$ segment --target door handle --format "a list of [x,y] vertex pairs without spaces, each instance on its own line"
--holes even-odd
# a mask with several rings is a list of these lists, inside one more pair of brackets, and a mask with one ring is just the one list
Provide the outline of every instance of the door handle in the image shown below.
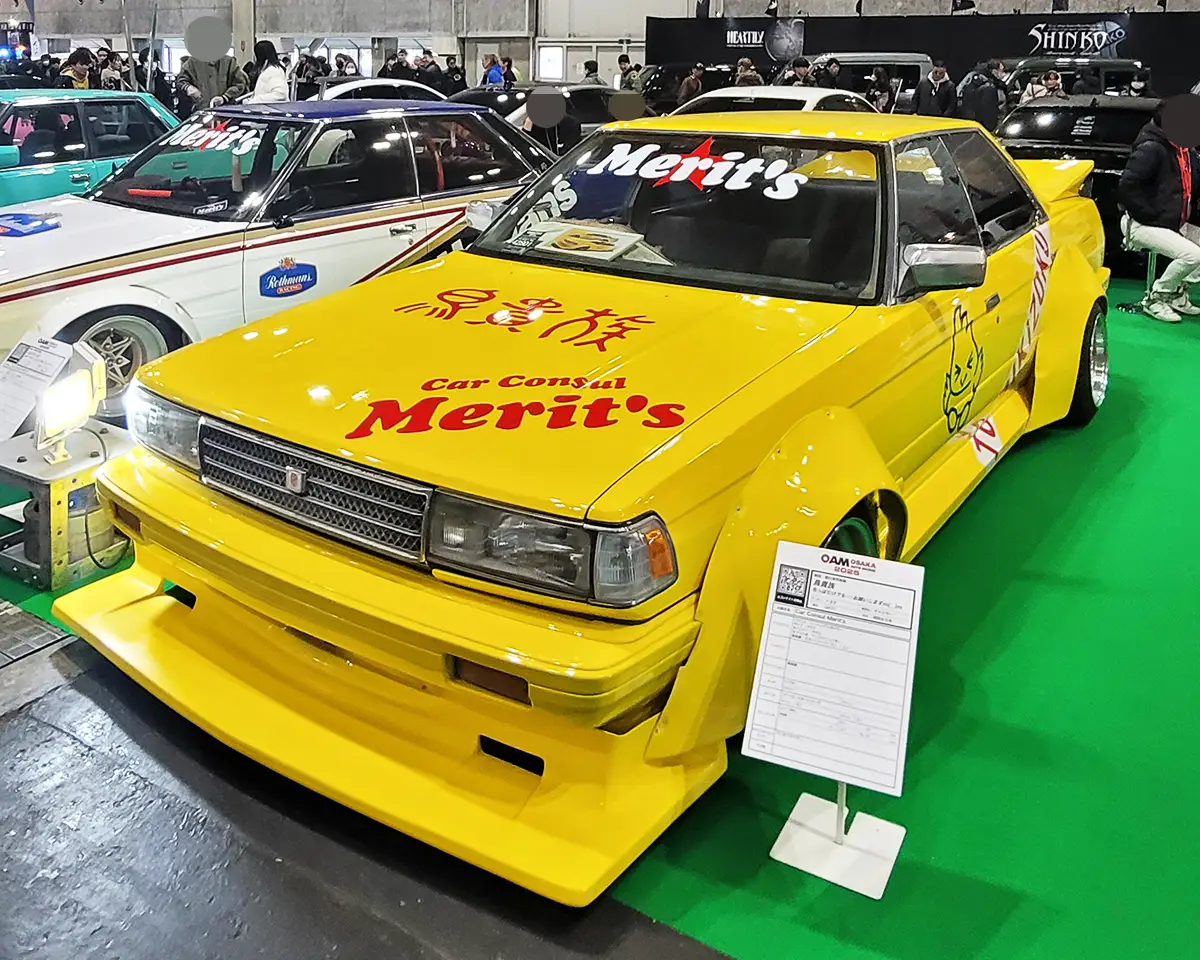
[[91,180],[91,176],[87,173],[74,173],[69,176],[70,181],[74,183],[85,183]]
[[989,313],[1000,305],[1001,299],[999,294],[993,294],[987,299],[985,313]]
[[407,224],[394,225],[389,228],[389,232],[391,236],[401,236],[413,234],[417,228],[416,224],[412,223],[405,223]]

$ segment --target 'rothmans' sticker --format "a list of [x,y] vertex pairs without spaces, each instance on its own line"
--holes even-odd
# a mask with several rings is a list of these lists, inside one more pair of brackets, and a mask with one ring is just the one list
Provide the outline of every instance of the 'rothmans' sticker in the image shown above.
[[22,237],[57,229],[61,226],[59,219],[47,214],[35,214],[9,213],[0,215],[0,236],[11,237]]
[[263,297],[274,298],[283,298],[296,295],[315,286],[317,282],[317,269],[315,265],[300,263],[291,258],[283,258],[278,267],[265,273],[260,276],[260,293]]
[[586,170],[589,175],[610,174],[623,177],[638,177],[652,181],[654,186],[688,181],[698,189],[717,187],[732,191],[746,190],[755,187],[767,198],[775,200],[791,200],[799,194],[799,187],[808,181],[808,176],[792,170],[792,163],[784,158],[768,160],[759,157],[746,158],[745,152],[733,151],[723,155],[714,155],[710,152],[713,141],[711,137],[687,154],[662,153],[660,144],[650,143],[634,148],[630,143],[615,143],[608,155]]

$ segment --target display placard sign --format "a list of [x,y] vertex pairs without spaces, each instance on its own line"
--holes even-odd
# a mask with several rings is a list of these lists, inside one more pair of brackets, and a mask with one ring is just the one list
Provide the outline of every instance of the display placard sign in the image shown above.
[[743,745],[745,755],[895,796],[901,795],[923,585],[923,569],[908,564],[782,541],[777,549]]

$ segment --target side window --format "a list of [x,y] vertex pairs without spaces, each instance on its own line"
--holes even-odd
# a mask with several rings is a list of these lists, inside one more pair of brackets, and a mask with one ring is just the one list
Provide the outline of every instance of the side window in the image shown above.
[[165,124],[152,115],[143,105],[135,101],[89,101],[81,102],[92,137],[95,158],[100,159],[132,156],[147,146],[165,131]]
[[892,77],[899,80],[899,90],[914,90],[917,86],[922,78],[922,74],[920,66],[916,65],[898,65],[889,71]]
[[609,108],[608,96],[604,90],[597,88],[593,90],[578,90],[570,92],[568,100],[568,111],[583,125],[608,123],[612,118]]
[[333,125],[324,129],[312,144],[303,160],[290,176],[285,194],[290,199],[303,193],[303,203],[292,200],[298,212],[309,213],[416,198],[416,186],[407,134],[401,118],[391,120],[362,120]]
[[1011,242],[1032,228],[1040,214],[1035,202],[997,148],[982,135],[975,133],[955,133],[945,137],[965,184],[986,249],[990,252]]
[[78,116],[71,106],[22,106],[13,108],[0,127],[0,146],[15,146],[19,148],[19,166],[27,166],[85,159],[86,149]]
[[840,95],[833,95],[822,98],[811,108],[815,111],[831,111],[844,110],[846,98]]
[[413,116],[408,119],[422,194],[428,194],[468,189],[483,189],[489,186],[512,183],[522,178],[529,170],[494,130],[473,115],[457,116]]
[[539,144],[523,130],[522,131],[493,114],[488,114],[480,118],[493,134],[507,142],[535,171],[540,172],[548,168],[553,162],[553,157],[549,156]]
[[905,142],[898,150],[896,161],[896,181],[898,208],[898,237],[900,250],[910,244],[935,244],[980,245],[980,235],[963,182],[946,145],[935,136]]

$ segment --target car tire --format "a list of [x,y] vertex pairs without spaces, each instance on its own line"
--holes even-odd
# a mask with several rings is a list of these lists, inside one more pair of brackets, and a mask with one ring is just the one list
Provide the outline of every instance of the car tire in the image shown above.
[[834,549],[842,552],[865,556],[880,557],[879,543],[874,524],[857,509],[841,519],[822,544],[823,548]]
[[137,305],[115,305],[90,312],[69,323],[56,337],[66,343],[85,342],[99,353],[105,362],[108,374],[108,395],[101,403],[97,417],[118,425],[124,422],[123,399],[125,390],[141,366],[185,345],[187,339],[179,328],[164,315]]
[[1083,335],[1076,381],[1071,405],[1063,423],[1068,426],[1081,427],[1091,422],[1106,397],[1108,384],[1107,319],[1103,304],[1099,302],[1093,306]]

